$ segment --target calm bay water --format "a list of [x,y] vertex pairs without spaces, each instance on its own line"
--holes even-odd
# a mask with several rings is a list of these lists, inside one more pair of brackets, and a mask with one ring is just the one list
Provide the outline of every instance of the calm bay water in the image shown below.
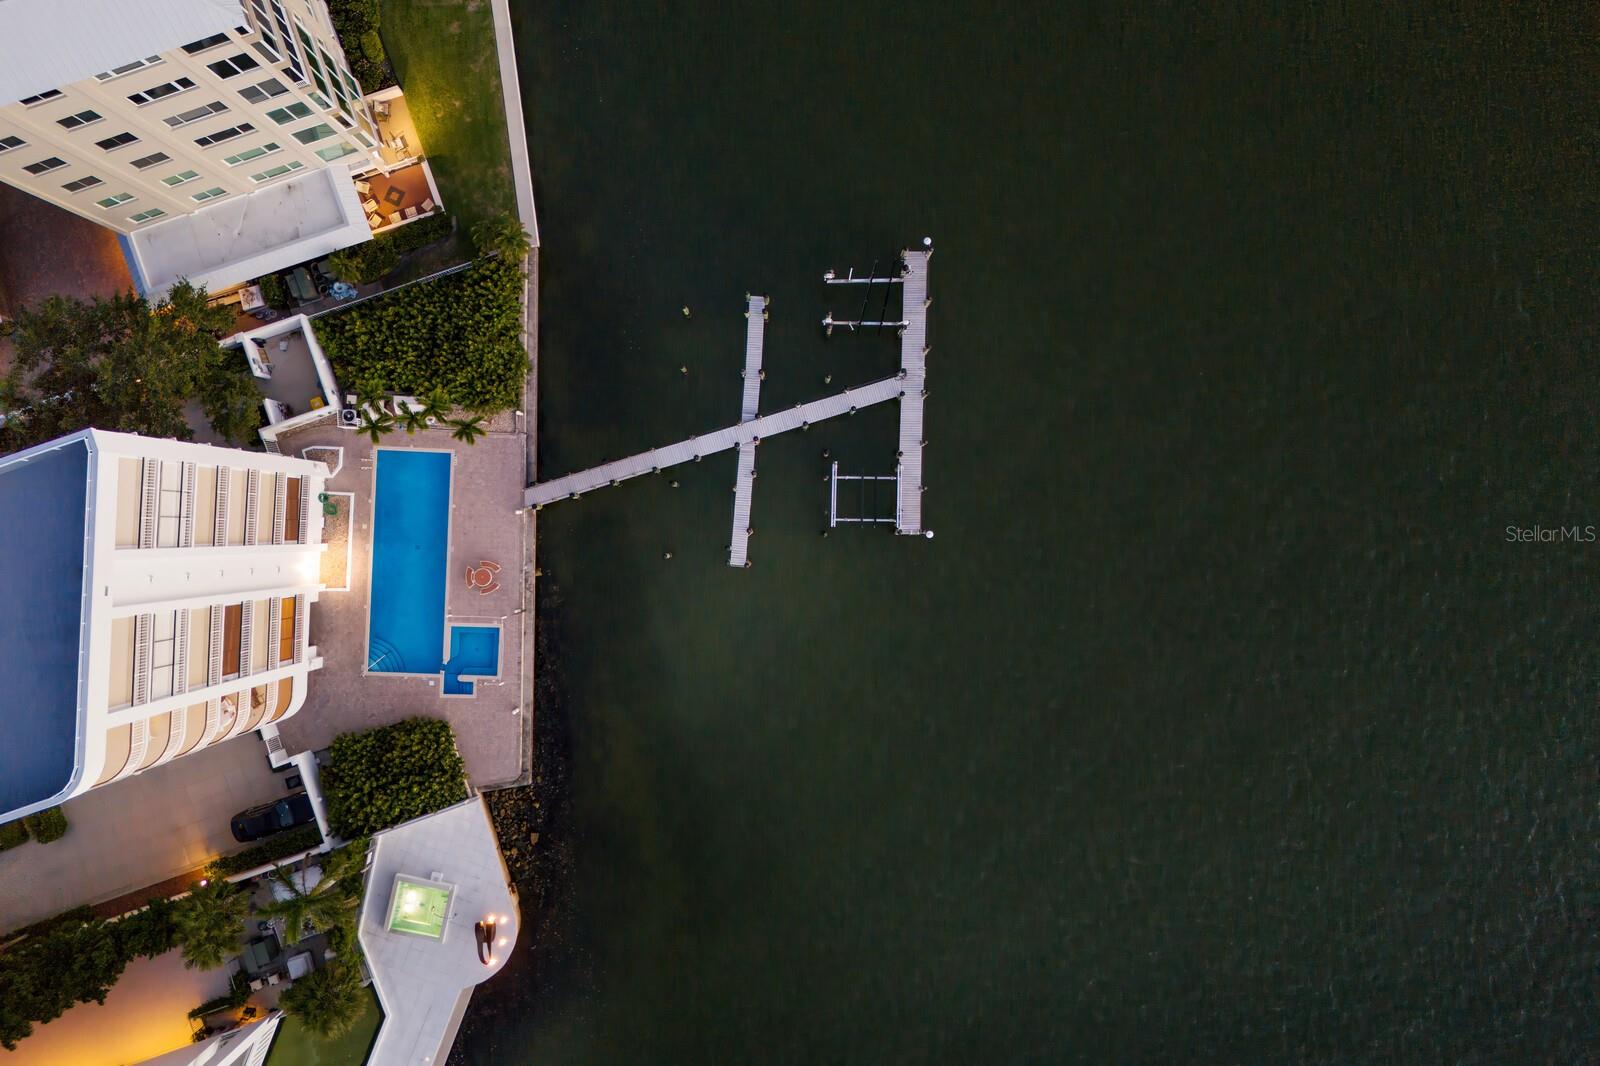
[[567,845],[575,865],[533,951],[479,995],[501,1019],[462,1047],[471,1062],[1579,1061],[1596,1041],[1596,543],[1509,543],[1506,526],[1598,524],[1594,17],[1491,4],[1461,17],[1255,4],[1201,17],[1177,8],[796,4],[651,11],[608,1],[514,5],[542,225],[541,457],[547,477],[730,422],[737,412],[745,291],[771,294],[764,410],[890,372],[892,338],[820,336],[819,317],[858,309],[818,282],[824,268],[865,267],[926,234],[934,237],[927,514],[932,543],[861,530],[822,538],[824,447],[857,472],[891,469],[895,411],[877,410],[762,445],[750,571],[725,567],[732,456],[546,509],[540,527],[571,758],[571,800],[540,846]]

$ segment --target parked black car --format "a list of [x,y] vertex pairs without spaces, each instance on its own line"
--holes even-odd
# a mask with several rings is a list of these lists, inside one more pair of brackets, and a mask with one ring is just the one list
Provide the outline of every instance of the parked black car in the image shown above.
[[279,800],[256,806],[238,813],[231,820],[231,829],[235,839],[241,842],[252,842],[281,831],[314,822],[315,816],[310,800],[303,791]]

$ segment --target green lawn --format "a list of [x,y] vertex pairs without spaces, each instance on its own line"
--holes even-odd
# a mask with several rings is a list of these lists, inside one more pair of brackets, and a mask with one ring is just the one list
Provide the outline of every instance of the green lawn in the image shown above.
[[503,212],[516,212],[504,107],[491,12],[484,0],[384,0],[381,9],[381,34],[447,209],[458,217],[463,234],[478,220]]
[[382,1017],[375,993],[368,987],[369,1007],[349,1033],[338,1039],[325,1041],[312,1035],[295,1018],[285,1018],[274,1040],[265,1066],[364,1066]]

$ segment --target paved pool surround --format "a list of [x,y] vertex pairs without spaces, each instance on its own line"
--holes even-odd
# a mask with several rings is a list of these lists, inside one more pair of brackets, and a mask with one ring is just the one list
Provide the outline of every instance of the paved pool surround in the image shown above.
[[[471,784],[482,789],[515,782],[523,772],[523,723],[519,713],[522,644],[519,638],[524,583],[522,574],[524,517],[520,514],[527,443],[508,412],[492,419],[490,432],[471,446],[452,439],[446,430],[426,429],[409,436],[400,430],[386,435],[376,449],[367,438],[327,423],[292,431],[278,439],[283,453],[297,455],[307,447],[329,445],[345,448],[344,468],[328,482],[328,491],[353,494],[351,587],[348,592],[327,592],[311,607],[310,636],[324,660],[301,713],[286,722],[279,732],[290,752],[324,748],[339,734],[376,727],[414,716],[439,717],[451,723]],[[429,679],[367,672],[368,607],[372,583],[374,452],[392,450],[448,451],[456,456],[450,476],[449,549],[445,566],[444,625],[502,625],[498,682],[476,682],[473,698],[443,696],[440,674]],[[458,571],[482,558],[501,564],[500,588],[487,596],[468,588]]]

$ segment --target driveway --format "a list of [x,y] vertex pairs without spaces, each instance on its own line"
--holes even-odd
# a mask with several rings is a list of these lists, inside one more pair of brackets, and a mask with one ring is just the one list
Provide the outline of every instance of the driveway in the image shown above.
[[14,929],[78,905],[91,904],[142,889],[197,869],[218,856],[244,847],[232,839],[228,821],[238,810],[288,794],[285,781],[292,771],[273,773],[262,741],[250,734],[90,792],[63,805],[71,828],[62,839],[48,844],[30,842],[0,853],[0,930]]

